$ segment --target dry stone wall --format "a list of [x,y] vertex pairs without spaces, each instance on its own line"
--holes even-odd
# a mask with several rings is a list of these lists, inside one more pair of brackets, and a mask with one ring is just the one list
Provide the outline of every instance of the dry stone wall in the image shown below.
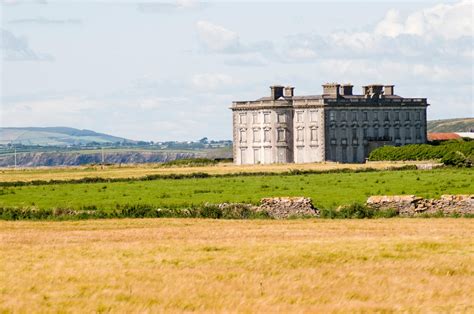
[[260,211],[265,211],[272,217],[278,219],[293,217],[314,217],[319,216],[319,211],[313,207],[312,202],[310,198],[300,197],[278,197],[274,198],[263,198],[260,205],[257,210]]
[[451,215],[455,214],[460,215],[474,215],[474,195],[443,195],[438,199],[426,199],[412,195],[395,195],[393,196],[372,196],[368,198],[366,205],[377,210],[387,210],[391,209],[396,211],[401,216],[416,216],[422,214],[436,214],[441,213],[444,215]]

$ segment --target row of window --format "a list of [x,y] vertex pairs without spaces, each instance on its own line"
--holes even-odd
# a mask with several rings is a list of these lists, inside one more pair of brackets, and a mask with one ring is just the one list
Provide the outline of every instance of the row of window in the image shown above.
[[[272,118],[271,112],[262,112],[264,113],[257,112],[253,112],[249,114],[245,113],[239,113],[239,124],[247,124],[247,119],[249,115],[252,120],[251,120],[253,124],[258,124],[262,122],[261,117],[263,114],[263,123],[268,124],[272,122],[271,116]],[[287,123],[287,114],[283,113],[277,113],[276,118],[278,123]],[[318,111],[312,109],[309,113],[310,122],[317,122],[318,118]],[[295,111],[296,118],[296,122],[304,122],[304,111]]]
[[[286,142],[287,133],[286,129],[282,128],[277,128],[277,142]],[[305,131],[303,127],[296,128],[296,141],[302,142],[304,139]],[[263,128],[263,142],[267,142],[267,143],[271,142],[271,128]],[[261,142],[261,136],[262,134],[261,129],[257,128],[253,130],[253,142]],[[318,140],[317,127],[310,127],[310,140],[314,142]],[[240,129],[240,143],[247,143],[247,129]]]
[[[390,128],[386,127],[384,128],[375,128],[371,129],[365,128],[362,129],[362,138],[366,139],[369,138],[376,138],[383,137],[388,138],[390,135]],[[422,132],[420,127],[415,127],[415,139],[422,139]],[[400,138],[400,128],[393,128],[393,136],[396,140]],[[351,128],[351,134],[353,139],[358,139],[358,128]],[[411,133],[412,131],[410,127],[406,127],[404,131],[405,138],[411,138]],[[347,129],[339,129],[339,137],[344,137],[342,138],[348,137]],[[330,138],[332,139],[336,138],[336,129],[330,129]]]
[[[411,121],[413,116],[416,122],[421,120],[421,111],[410,112],[412,111],[401,111],[403,112],[395,111],[374,111],[370,112],[366,111],[361,112],[356,110],[350,111],[342,111],[330,110],[329,113],[329,121],[335,121],[339,118],[338,120],[343,121],[347,121],[350,113],[351,117],[351,121],[357,121],[361,120],[364,121],[368,121],[371,115],[372,120],[382,120],[387,121],[391,120],[400,121],[401,118],[407,121]],[[392,115],[392,119],[390,119],[390,112]],[[359,118],[359,112],[361,115]]]

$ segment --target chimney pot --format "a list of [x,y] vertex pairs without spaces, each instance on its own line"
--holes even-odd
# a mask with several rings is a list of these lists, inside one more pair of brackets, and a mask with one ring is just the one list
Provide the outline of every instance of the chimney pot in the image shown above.
[[394,85],[385,85],[384,88],[384,95],[394,95]]
[[284,96],[287,97],[293,97],[294,95],[294,87],[288,86],[284,88]]
[[326,95],[338,98],[340,94],[340,84],[336,83],[327,83],[322,85],[323,89],[323,94]]

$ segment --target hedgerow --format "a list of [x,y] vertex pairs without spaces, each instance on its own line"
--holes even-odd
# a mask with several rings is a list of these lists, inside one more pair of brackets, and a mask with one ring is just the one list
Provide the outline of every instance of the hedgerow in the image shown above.
[[474,141],[467,139],[461,139],[459,140],[455,140],[440,142],[434,142],[430,144],[414,144],[397,147],[393,146],[386,146],[378,148],[371,152],[369,156],[369,161],[395,161],[418,160],[438,160],[442,162],[446,165],[461,167],[470,167],[474,159]]

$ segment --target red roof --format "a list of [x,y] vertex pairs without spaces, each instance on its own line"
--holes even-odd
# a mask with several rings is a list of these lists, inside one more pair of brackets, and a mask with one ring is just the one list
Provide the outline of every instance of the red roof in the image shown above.
[[429,141],[440,140],[448,140],[461,138],[461,136],[455,133],[428,133],[428,139]]

